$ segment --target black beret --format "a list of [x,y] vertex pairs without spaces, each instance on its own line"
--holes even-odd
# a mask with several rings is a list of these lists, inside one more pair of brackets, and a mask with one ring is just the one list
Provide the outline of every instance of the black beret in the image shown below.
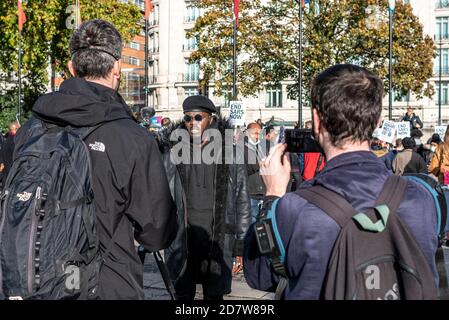
[[210,99],[205,96],[199,95],[193,95],[195,96],[190,96],[185,99],[183,103],[183,112],[198,111],[207,112],[211,114],[217,112],[216,108],[214,104]]

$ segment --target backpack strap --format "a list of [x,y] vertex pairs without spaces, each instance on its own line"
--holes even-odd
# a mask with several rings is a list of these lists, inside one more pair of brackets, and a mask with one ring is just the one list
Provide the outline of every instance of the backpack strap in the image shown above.
[[395,175],[390,175],[384,185],[380,194],[375,203],[375,207],[382,205],[387,205],[391,213],[396,212],[404,196],[407,186],[407,180],[403,179],[399,176]]
[[316,185],[309,188],[301,189],[297,191],[297,194],[312,204],[316,206],[322,210],[327,214],[342,228],[357,212],[350,203],[337,193],[326,188],[320,185]]
[[[320,185],[316,185],[309,188],[297,190],[297,194],[309,202],[322,210],[327,214],[342,228],[352,217],[356,216],[358,212],[353,207],[350,203],[337,193],[326,188]],[[391,175],[386,181],[378,198],[374,206],[378,210],[382,211],[382,205],[387,205],[390,213],[397,210],[403,198],[407,185],[407,181],[396,175]]]

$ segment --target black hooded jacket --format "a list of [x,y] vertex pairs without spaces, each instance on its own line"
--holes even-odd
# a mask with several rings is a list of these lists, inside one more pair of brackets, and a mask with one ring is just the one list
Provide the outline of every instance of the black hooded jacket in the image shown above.
[[[84,140],[90,151],[93,178],[94,201],[97,217],[97,226],[102,254],[112,244],[110,253],[106,259],[100,272],[99,299],[143,299],[143,267],[135,249],[134,238],[149,251],[161,250],[168,247],[177,234],[176,209],[170,193],[159,150],[154,138],[134,121],[127,106],[121,97],[112,89],[78,78],[72,78],[61,84],[60,91],[45,95],[38,100],[33,108],[33,115],[47,122],[63,126],[88,127],[103,124]],[[27,140],[27,123],[19,130],[16,140],[16,149]]]

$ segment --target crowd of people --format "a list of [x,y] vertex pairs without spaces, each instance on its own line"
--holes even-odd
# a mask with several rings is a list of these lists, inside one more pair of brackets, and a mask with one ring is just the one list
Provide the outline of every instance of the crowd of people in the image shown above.
[[387,169],[398,175],[416,174],[420,173],[425,174],[430,174],[441,183],[449,185],[449,175],[444,181],[444,176],[449,164],[449,158],[443,154],[449,147],[449,125],[443,139],[443,141],[438,133],[434,133],[427,141],[422,142],[423,132],[420,130],[422,123],[418,116],[413,113],[413,109],[409,108],[407,114],[403,117],[403,121],[410,121],[411,131],[411,136],[396,140],[394,145],[380,140],[377,138],[372,139],[371,144],[371,151],[384,162]]
[[[71,60],[68,67],[73,77],[63,82],[58,92],[42,96],[33,107],[33,115],[16,134],[17,124],[13,123],[1,150],[20,159],[29,157],[30,161],[10,175],[1,198],[5,203],[0,233],[1,296],[5,298],[143,299],[143,268],[140,253],[164,250],[164,259],[178,300],[191,301],[195,299],[197,283],[202,285],[205,300],[221,300],[232,291],[232,275],[243,271],[249,286],[261,290],[274,292],[281,299],[375,299],[383,297],[437,299],[438,275],[435,258],[438,245],[437,215],[432,194],[418,183],[398,176],[410,173],[432,173],[443,183],[449,182],[449,129],[442,142],[436,134],[425,144],[419,143],[422,121],[410,109],[404,119],[413,126],[412,137],[398,140],[394,149],[371,137],[381,118],[383,85],[379,77],[364,68],[349,64],[332,66],[317,76],[311,86],[312,119],[304,124],[311,137],[322,148],[323,152],[287,153],[279,130],[270,125],[264,126],[260,120],[249,123],[244,130],[237,130],[217,112],[217,108],[209,98],[199,95],[188,97],[182,103],[184,118],[178,122],[165,118],[160,131],[150,132],[139,125],[117,91],[120,81],[122,39],[115,27],[102,19],[83,22],[70,39]],[[90,168],[79,188],[85,196],[79,199],[55,192],[81,168],[70,167],[73,159],[85,156],[74,141],[68,148],[68,141],[78,134],[74,128],[89,128],[88,132],[79,136],[87,147],[86,166]],[[57,247],[66,246],[76,250],[56,254],[54,241],[46,225],[68,222],[70,212],[84,212],[91,208],[95,215],[93,222],[80,213],[86,226],[75,242],[60,235]],[[43,169],[33,167],[39,157],[44,164],[54,160],[55,151],[37,152],[52,143],[65,146],[62,158],[56,162],[60,169],[45,168],[37,183],[28,176],[22,182],[20,174]],[[51,281],[66,277],[69,265],[89,271],[89,282],[81,276],[79,288],[67,291],[62,286],[64,281]],[[262,250],[269,228],[272,232],[270,252]],[[1,170],[10,170],[13,159],[4,157]],[[382,271],[382,280],[371,280],[377,269]],[[37,223],[26,215],[30,212],[40,217]],[[227,140],[229,129],[232,133],[231,143]],[[373,284],[365,288],[365,281]],[[95,268],[83,268],[95,264]]]

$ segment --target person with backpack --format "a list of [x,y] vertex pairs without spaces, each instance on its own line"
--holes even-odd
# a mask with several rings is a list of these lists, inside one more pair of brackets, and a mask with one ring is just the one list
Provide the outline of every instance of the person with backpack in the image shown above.
[[134,243],[135,239],[148,251],[152,252],[167,248],[175,237],[177,232],[176,207],[171,196],[160,153],[155,139],[134,120],[128,107],[117,91],[120,83],[121,70],[122,38],[114,25],[102,20],[88,20],[74,31],[69,43],[71,58],[68,67],[73,77],[63,82],[59,91],[44,95],[37,100],[32,110],[32,117],[19,131],[16,137],[15,159],[1,198],[4,209],[2,213],[0,248],[1,271],[0,276],[0,294],[9,299],[144,299],[143,282],[143,268]]
[[265,291],[276,291],[276,299],[436,299],[438,276],[435,259],[438,242],[436,227],[436,212],[431,194],[418,183],[393,175],[371,151],[369,142],[375,128],[379,125],[382,108],[383,84],[379,77],[364,68],[353,65],[335,65],[318,75],[312,83],[311,94],[312,118],[314,122],[314,136],[325,152],[327,161],[326,167],[312,180],[303,183],[295,193],[286,193],[290,169],[286,145],[278,144],[261,164],[261,173],[267,188],[261,212],[261,219],[252,226],[245,239],[244,272],[246,280],[250,287]]

